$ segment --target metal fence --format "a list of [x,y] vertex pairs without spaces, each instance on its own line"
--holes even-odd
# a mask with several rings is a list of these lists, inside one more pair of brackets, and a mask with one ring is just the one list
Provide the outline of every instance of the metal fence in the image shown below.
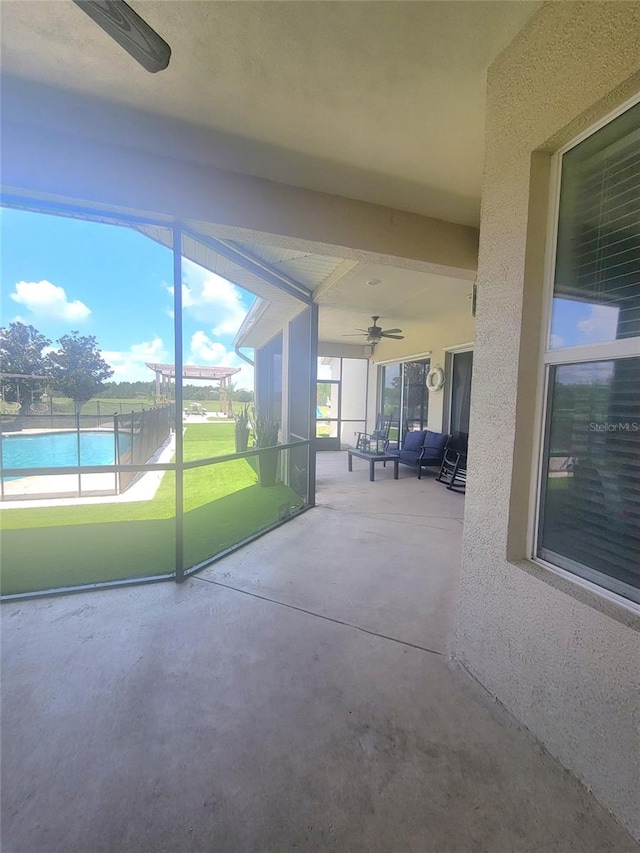
[[[146,464],[170,435],[175,419],[175,405],[165,406],[127,414],[114,414],[113,423],[116,451],[115,464]],[[145,472],[118,472],[119,492],[124,491]]]
[[51,412],[44,414],[6,414],[0,415],[0,432],[5,433],[21,432],[25,430],[36,431],[50,431],[94,429],[102,428],[106,429],[113,428],[114,414],[93,415],[57,414]]
[[[106,463],[107,473],[109,464],[132,464],[147,465],[172,433],[175,423],[175,406],[170,404],[127,414],[114,413],[97,415],[68,415],[54,414],[0,415],[0,437],[20,434],[34,436],[56,433],[75,434],[75,449],[72,461],[66,460],[62,463],[54,458],[37,459],[38,465],[25,467],[22,460],[14,467],[10,458],[6,458],[4,442],[0,441],[0,498],[5,499],[30,497],[35,498],[44,496],[39,490],[31,494],[14,494],[12,489],[5,489],[5,482],[17,478],[45,475],[55,475],[55,468],[62,464],[65,474],[71,473],[70,468],[77,469],[73,472],[77,477],[77,486],[72,492],[79,496],[83,493],[82,479],[83,467],[93,463],[83,458],[81,437],[91,432],[111,433],[113,440],[113,454],[111,463]],[[118,494],[129,488],[144,472],[117,472],[113,473],[113,486],[99,492]],[[64,493],[69,495],[69,485],[64,485]]]

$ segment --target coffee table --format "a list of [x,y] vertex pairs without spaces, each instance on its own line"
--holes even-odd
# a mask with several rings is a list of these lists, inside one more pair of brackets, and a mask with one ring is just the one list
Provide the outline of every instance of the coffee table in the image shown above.
[[378,453],[359,450],[348,450],[348,471],[353,471],[352,462],[354,456],[369,461],[369,477],[370,481],[374,482],[375,466],[376,462],[393,462],[394,466],[394,479],[398,480],[399,468],[399,460],[398,456],[385,453]]

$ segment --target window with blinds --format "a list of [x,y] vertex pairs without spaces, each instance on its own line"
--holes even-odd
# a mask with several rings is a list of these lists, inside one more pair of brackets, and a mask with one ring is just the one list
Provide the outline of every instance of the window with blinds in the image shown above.
[[607,576],[609,588],[640,601],[640,357],[616,360],[552,366],[550,375],[548,431],[543,484],[542,531],[539,554],[548,561],[597,581],[596,572]]
[[552,326],[550,348],[589,344],[640,336],[640,105],[639,104],[563,156]]
[[[554,287],[549,342],[545,357],[548,381],[537,547],[537,557],[640,603],[640,103],[564,154],[562,158]],[[571,347],[581,346],[579,357],[572,358]]]

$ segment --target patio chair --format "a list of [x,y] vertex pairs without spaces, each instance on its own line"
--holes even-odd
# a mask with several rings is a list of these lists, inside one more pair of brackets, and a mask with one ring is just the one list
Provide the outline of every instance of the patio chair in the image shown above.
[[435,480],[446,484],[448,489],[465,492],[466,486],[468,433],[457,433],[450,438],[447,444],[439,473]]
[[359,432],[357,435],[356,446],[356,450],[362,450],[368,452],[379,452],[387,449],[389,442],[389,435],[391,427],[391,415],[383,415],[378,415],[375,429],[370,433]]

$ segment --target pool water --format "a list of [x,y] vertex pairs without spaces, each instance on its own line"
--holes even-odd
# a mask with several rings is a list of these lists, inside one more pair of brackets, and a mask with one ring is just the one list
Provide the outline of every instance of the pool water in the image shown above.
[[[78,466],[78,433],[74,432],[52,432],[29,435],[2,435],[2,463],[4,468],[25,468]],[[112,431],[80,431],[80,464],[85,466],[94,465],[109,465],[114,463],[114,435]],[[129,436],[120,435],[120,449],[124,450],[123,439],[127,440],[127,448],[130,443]]]

